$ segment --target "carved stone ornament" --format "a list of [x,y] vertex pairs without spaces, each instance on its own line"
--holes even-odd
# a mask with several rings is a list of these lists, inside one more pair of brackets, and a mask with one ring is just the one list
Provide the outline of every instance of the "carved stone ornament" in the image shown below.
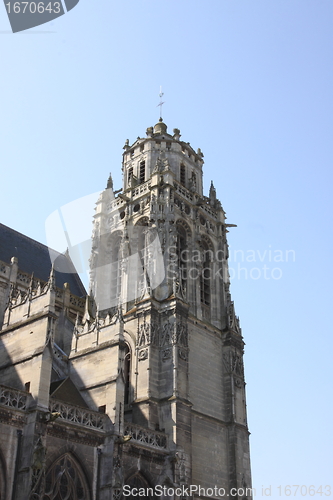
[[164,361],[171,358],[172,356],[172,350],[171,348],[167,348],[162,350],[162,360]]
[[119,455],[117,455],[114,460],[113,474],[112,481],[112,487],[115,489],[119,489],[123,487],[123,472],[121,466],[121,461]]
[[229,328],[237,333],[241,335],[241,330],[239,322],[239,318],[236,316],[235,311],[234,304],[232,301],[229,306],[228,314]]
[[175,340],[176,344],[182,346],[187,347],[188,343],[188,337],[187,324],[179,322],[178,322],[176,326],[176,338]]
[[122,497],[122,488],[113,488],[113,500],[120,500]]
[[165,345],[171,345],[172,343],[173,336],[174,332],[174,323],[173,323],[168,322],[163,325],[161,335],[160,344],[162,348]]
[[186,361],[187,361],[187,351],[181,348],[178,349],[178,354],[180,358]]
[[236,377],[234,377],[234,383],[237,388],[241,389],[243,385],[242,381],[240,381],[242,380]]
[[223,354],[223,360],[225,368],[228,374],[229,373],[233,373],[239,377],[243,378],[244,376],[244,368],[242,356],[237,351],[231,352]]
[[144,360],[148,358],[148,349],[140,349],[138,352],[138,357],[139,361],[140,361]]
[[230,373],[230,360],[229,353],[224,353],[223,356],[223,361],[225,369],[227,373]]
[[178,322],[177,323],[169,321],[163,325],[161,333],[160,344],[161,347],[168,345],[176,345],[184,347],[187,347],[188,343],[188,332],[186,323]]
[[139,325],[138,330],[137,341],[137,345],[139,346],[150,345],[150,344],[155,345],[157,337],[158,329],[156,324],[154,323],[144,322],[143,324]]

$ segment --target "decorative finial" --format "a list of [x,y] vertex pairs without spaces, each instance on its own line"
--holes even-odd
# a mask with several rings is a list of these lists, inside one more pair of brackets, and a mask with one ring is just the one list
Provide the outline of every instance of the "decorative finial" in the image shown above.
[[33,288],[34,277],[34,273],[33,271],[31,276],[29,285],[27,293],[29,297],[31,297]]
[[174,136],[173,136],[175,140],[179,140],[181,136],[180,131],[178,128],[174,128],[176,129],[173,129]]
[[107,189],[113,189],[113,181],[111,173],[110,173],[107,183]]
[[86,324],[84,323],[90,322],[91,317],[90,312],[90,306],[89,295],[86,295],[85,308],[83,317],[82,322],[82,323]]
[[52,263],[52,265],[48,281],[48,289],[54,290],[55,288],[55,274],[54,263]]
[[166,102],[162,102],[162,98],[164,94],[162,91],[162,86],[160,86],[160,91],[159,95],[160,99],[160,103],[156,106],[158,107],[159,105],[160,109],[160,120],[158,121],[163,121],[162,116],[162,105]]
[[210,205],[214,207],[216,207],[217,198],[216,197],[216,190],[214,186],[213,181],[211,181],[211,187],[210,185],[209,195]]
[[79,323],[79,313],[77,312],[75,324],[75,330],[78,331]]

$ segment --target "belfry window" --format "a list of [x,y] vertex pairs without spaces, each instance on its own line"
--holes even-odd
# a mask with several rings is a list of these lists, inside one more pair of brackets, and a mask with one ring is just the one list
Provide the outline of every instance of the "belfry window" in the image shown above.
[[210,255],[211,251],[210,251],[207,243],[203,241],[202,246],[202,270],[200,276],[200,297],[202,306],[209,308],[211,301],[211,268]]
[[145,182],[145,175],[146,171],[145,166],[145,161],[141,161],[139,167],[139,180],[140,184],[141,184]]
[[186,184],[186,174],[185,165],[181,164],[180,167],[180,182],[184,187]]
[[148,219],[143,217],[137,224],[134,232],[135,238],[137,242],[137,249],[139,260],[136,278],[137,298],[140,298],[146,289],[147,285],[147,277],[146,273],[147,265],[147,247],[149,243],[149,238]]
[[185,299],[186,295],[187,273],[187,267],[186,263],[187,259],[187,254],[186,233],[185,228],[177,224],[177,254],[178,258],[179,286],[180,290]]
[[128,172],[128,185],[130,185],[133,177],[133,167],[129,167]]

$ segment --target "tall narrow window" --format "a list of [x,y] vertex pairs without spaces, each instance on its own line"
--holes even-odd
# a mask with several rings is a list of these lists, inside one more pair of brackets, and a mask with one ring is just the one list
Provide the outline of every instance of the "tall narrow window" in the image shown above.
[[182,163],[180,166],[180,182],[184,187],[186,184],[186,174],[185,167]]
[[140,300],[145,291],[147,287],[147,277],[146,273],[147,259],[147,244],[149,237],[148,218],[143,218],[138,221],[135,227],[135,231],[134,231],[136,242],[136,246],[139,259],[138,263],[138,267],[136,276],[136,280],[137,298]]
[[130,379],[131,357],[131,353],[128,345],[126,344],[125,350],[124,363],[124,380],[125,384],[124,395],[124,405],[128,405],[130,402]]
[[211,293],[211,263],[210,254],[211,252],[207,243],[203,241],[202,246],[202,270],[200,276],[200,297],[203,315],[204,319],[209,319],[210,315]]
[[133,167],[129,167],[128,172],[128,185],[131,185],[131,183],[133,176]]
[[144,183],[145,181],[145,161],[141,161],[143,162],[140,162],[139,171],[139,178],[140,184]]
[[121,238],[120,236],[112,235],[111,238],[111,271],[110,294],[111,302],[112,306],[116,306],[118,303],[118,299],[120,294],[121,286],[121,274],[120,265],[121,261],[120,250]]
[[185,300],[186,296],[187,272],[187,250],[186,237],[186,233],[185,229],[181,225],[177,224],[177,249],[178,263],[179,281],[178,286],[179,284],[179,289]]

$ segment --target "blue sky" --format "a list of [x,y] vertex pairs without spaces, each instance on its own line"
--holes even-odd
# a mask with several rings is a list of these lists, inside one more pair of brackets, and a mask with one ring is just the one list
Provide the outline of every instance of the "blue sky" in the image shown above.
[[[328,0],[225,0],[149,2],[145,0],[130,0],[121,2],[81,0],[74,10],[53,22],[26,32],[11,34],[5,8],[0,7],[1,101],[1,222],[45,244],[45,220],[54,210],[78,198],[103,189],[111,170],[116,190],[121,187],[121,153],[126,138],[131,143],[159,118],[158,95],[161,84],[164,91],[163,117],[170,130],[180,128],[183,140],[204,152],[204,182],[206,195],[212,178],[229,221],[239,227],[229,229],[230,255],[239,250],[230,265],[235,273],[231,288],[245,337],[248,416],[251,439],[253,484],[260,499],[262,487],[272,486],[271,498],[280,499],[278,485],[329,485],[332,480],[331,460],[332,370],[332,328],[329,312],[332,306],[332,175],[333,3]],[[254,262],[245,261],[251,249],[257,255]],[[282,262],[273,261],[278,249],[284,257]],[[263,265],[269,268],[264,277]]]

